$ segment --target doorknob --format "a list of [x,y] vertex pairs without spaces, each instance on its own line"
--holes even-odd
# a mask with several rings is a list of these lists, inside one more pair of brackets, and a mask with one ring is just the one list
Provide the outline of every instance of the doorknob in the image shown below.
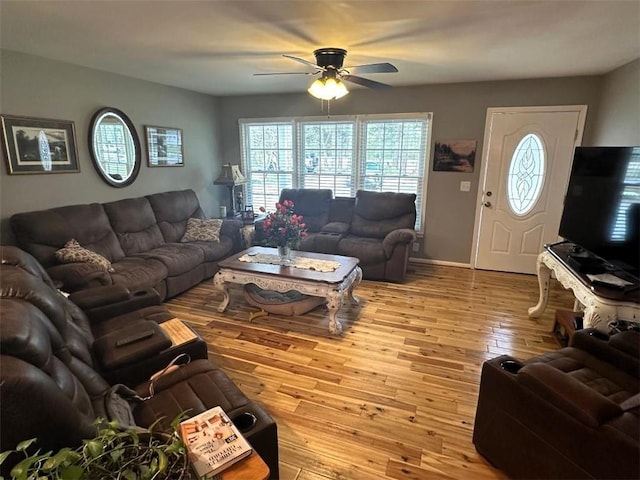
[[490,207],[492,206],[491,202],[487,201],[484,204],[485,207]]

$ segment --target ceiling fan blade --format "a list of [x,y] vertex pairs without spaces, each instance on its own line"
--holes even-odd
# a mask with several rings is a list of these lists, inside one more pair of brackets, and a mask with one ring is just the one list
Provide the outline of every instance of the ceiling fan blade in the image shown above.
[[389,63],[377,63],[373,64],[370,64],[355,66],[346,67],[343,69],[351,73],[365,74],[376,73],[393,73],[398,72],[398,69],[393,65]]
[[257,76],[280,75],[315,75],[321,71],[322,70],[318,70],[314,72],[283,72],[261,73],[255,73],[252,75]]
[[392,88],[391,85],[386,84],[368,79],[362,77],[351,75],[341,75],[341,79],[364,86],[369,88],[378,89],[383,89]]
[[284,54],[283,56],[290,59],[314,68],[317,69],[323,67],[320,67],[316,64],[298,57],[293,56]]

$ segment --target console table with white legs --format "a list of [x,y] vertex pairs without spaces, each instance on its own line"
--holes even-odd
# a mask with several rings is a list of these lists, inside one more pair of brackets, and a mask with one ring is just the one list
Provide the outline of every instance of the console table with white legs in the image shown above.
[[528,310],[529,317],[537,318],[542,315],[547,305],[549,285],[552,271],[557,280],[567,289],[571,289],[575,297],[574,310],[582,310],[584,314],[583,324],[584,328],[595,328],[605,332],[609,331],[609,323],[618,320],[640,323],[640,290],[626,291],[593,285],[586,275],[573,268],[568,262],[572,245],[567,242],[544,246],[545,250],[537,258],[537,273],[540,292],[538,304]]

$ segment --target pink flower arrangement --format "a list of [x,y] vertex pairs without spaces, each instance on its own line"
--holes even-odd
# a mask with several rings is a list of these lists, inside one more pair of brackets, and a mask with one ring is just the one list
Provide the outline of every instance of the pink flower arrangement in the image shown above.
[[[306,225],[303,221],[303,217],[294,213],[294,202],[285,199],[282,203],[276,203],[276,210],[268,215],[263,224],[263,230],[267,245],[274,247],[289,247],[294,249],[298,247],[301,238],[307,236]],[[260,211],[265,212],[265,208],[260,206]]]

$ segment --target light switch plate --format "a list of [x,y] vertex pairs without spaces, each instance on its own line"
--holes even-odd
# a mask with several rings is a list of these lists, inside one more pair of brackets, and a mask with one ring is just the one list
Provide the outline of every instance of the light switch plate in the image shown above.
[[460,191],[465,192],[469,192],[471,188],[471,182],[469,181],[461,181],[460,184]]

